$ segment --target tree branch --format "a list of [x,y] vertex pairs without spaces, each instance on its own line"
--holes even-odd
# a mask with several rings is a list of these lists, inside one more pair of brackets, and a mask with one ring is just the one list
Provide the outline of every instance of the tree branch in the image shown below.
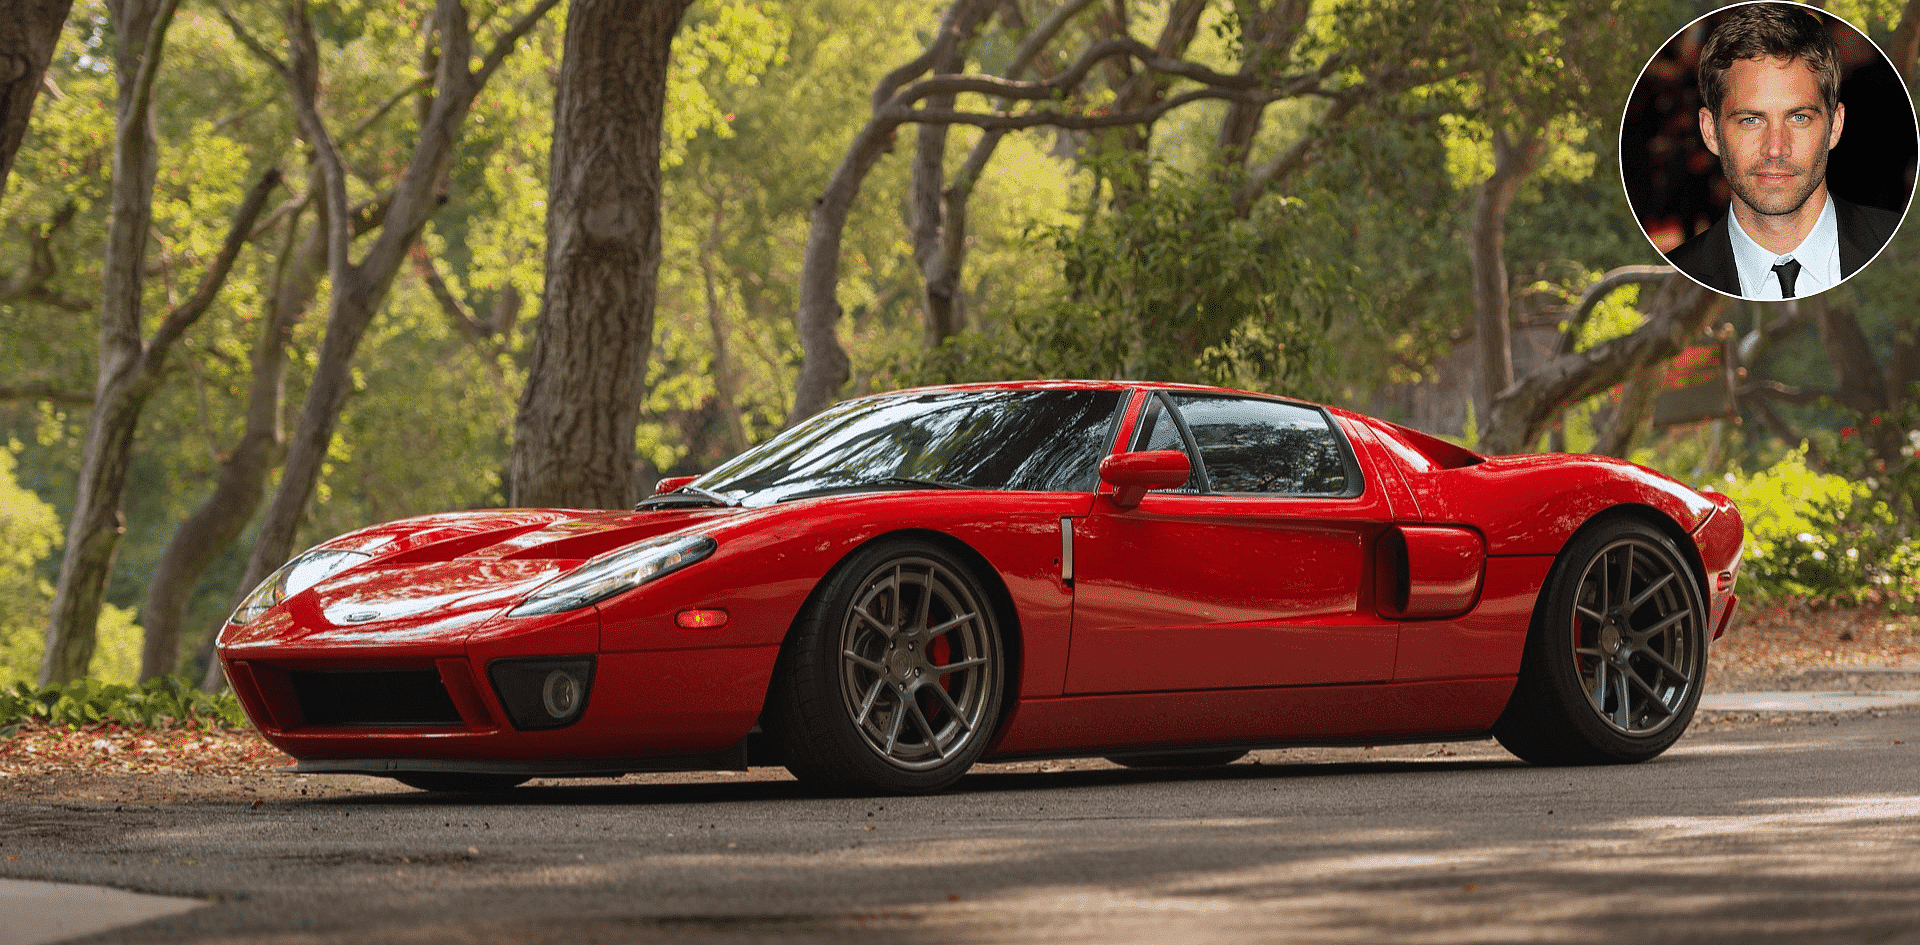
[[893,100],[901,86],[930,69],[934,63],[944,59],[961,39],[961,24],[974,21],[973,10],[983,0],[960,0],[950,7],[933,41],[929,43],[920,55],[886,74],[876,86],[872,99],[873,109],[877,112]]
[[1571,353],[1575,348],[1580,332],[1598,304],[1617,289],[1630,285],[1659,284],[1675,273],[1673,266],[1648,265],[1620,267],[1610,271],[1584,292],[1563,327],[1556,346],[1556,357]]
[[0,304],[23,299],[33,299],[45,292],[45,284],[59,273],[58,260],[53,249],[53,239],[56,233],[71,223],[77,212],[77,203],[68,200],[47,222],[28,235],[29,248],[26,270],[0,285]]
[[453,293],[438,271],[436,264],[424,243],[416,243],[411,254],[414,268],[443,312],[458,331],[473,342],[484,341],[491,333],[491,328],[472,315]]
[[1251,93],[1240,90],[1209,87],[1186,92],[1133,111],[1092,114],[1045,111],[1014,113],[985,113],[940,109],[902,109],[882,116],[883,124],[934,123],[966,125],[990,131],[1024,130],[1039,127],[1051,127],[1072,130],[1090,130],[1148,123],[1179,107],[1202,100],[1217,100],[1250,102],[1271,101],[1294,96],[1287,92]]
[[1095,66],[1110,58],[1130,57],[1149,70],[1192,80],[1213,88],[1248,93],[1250,102],[1270,101],[1312,93],[1331,96],[1337,93],[1320,86],[1345,63],[1341,57],[1331,57],[1315,72],[1286,77],[1270,86],[1261,76],[1221,73],[1193,62],[1160,56],[1149,46],[1130,38],[1104,40],[1089,47],[1074,64],[1057,75],[1042,81],[1025,81],[980,74],[936,75],[912,84],[879,104],[875,109],[884,113],[936,95],[975,93],[1008,100],[1033,101],[1050,99],[1078,87]]
[[531,9],[512,24],[495,42],[483,60],[481,67],[473,74],[477,85],[484,85],[511,52],[520,39],[524,38],[560,0],[540,0]]
[[216,4],[216,9],[219,15],[227,24],[237,40],[257,58],[283,77],[290,78],[292,74],[291,67],[248,30],[228,8],[224,3]]
[[1752,408],[1766,427],[1778,438],[1789,445],[1804,445],[1806,452],[1806,461],[1811,470],[1824,474],[1834,474],[1834,470],[1817,442],[1806,437],[1788,423],[1765,397],[1741,398],[1742,405]]
[[368,130],[382,118],[399,105],[430,87],[430,76],[422,75],[417,77],[406,86],[396,92],[371,113],[343,134],[341,140],[353,140]]
[[1726,307],[1727,297],[1702,287],[1676,272],[1666,277],[1645,323],[1636,331],[1586,350],[1557,357],[1520,379],[1494,397],[1481,447],[1491,454],[1518,452],[1539,439],[1551,422],[1569,406],[1602,392],[1652,364],[1670,359],[1699,334]]
[[[1325,141],[1322,135],[1310,132],[1302,135],[1290,148],[1255,169],[1235,195],[1235,208],[1243,213],[1252,206],[1259,196],[1306,165],[1308,157]],[[1332,105],[1321,118],[1319,124],[1322,129],[1337,125],[1361,102],[1362,96],[1355,94],[1343,94],[1334,98]]]
[[20,384],[0,384],[0,400],[35,400],[70,406],[89,406],[95,399],[93,391],[57,387],[49,382],[31,382]]
[[1741,399],[1776,401],[1801,405],[1815,404],[1824,401],[1837,401],[1839,396],[1837,391],[1788,385],[1778,381],[1768,379],[1749,382],[1738,389],[1736,396]]
[[206,269],[193,295],[166,315],[148,347],[148,356],[164,359],[170,346],[206,312],[225,283],[242,248],[250,237],[274,190],[281,183],[281,173],[278,168],[269,168],[248,192],[237,210],[222,248]]

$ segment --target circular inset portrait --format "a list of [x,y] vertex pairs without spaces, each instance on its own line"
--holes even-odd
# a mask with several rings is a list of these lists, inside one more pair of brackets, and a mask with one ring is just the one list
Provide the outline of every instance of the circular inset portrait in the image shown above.
[[1630,95],[1623,117],[1620,143],[1623,184],[1633,211],[1648,238],[1673,266],[1708,288],[1743,299],[1774,300],[1809,296],[1837,286],[1872,261],[1900,225],[1914,188],[1917,132],[1913,104],[1891,62],[1871,40],[1846,21],[1816,8],[1788,2],[1752,2],[1716,10],[1680,29],[1649,61]]

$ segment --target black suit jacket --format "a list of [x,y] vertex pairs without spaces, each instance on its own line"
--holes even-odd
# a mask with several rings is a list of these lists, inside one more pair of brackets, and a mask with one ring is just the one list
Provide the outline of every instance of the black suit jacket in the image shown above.
[[[1665,255],[1668,261],[1680,270],[1710,288],[1728,295],[1742,297],[1737,265],[1731,244],[1728,218],[1723,215],[1710,229],[1695,236]],[[1901,220],[1901,214],[1878,208],[1854,204],[1829,194],[1835,208],[1842,279],[1847,278],[1873,258],[1892,235]]]

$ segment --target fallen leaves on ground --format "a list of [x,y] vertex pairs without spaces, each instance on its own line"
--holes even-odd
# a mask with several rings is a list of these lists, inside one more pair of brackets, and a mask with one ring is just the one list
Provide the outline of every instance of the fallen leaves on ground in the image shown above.
[[1813,609],[1786,602],[1762,609],[1744,608],[1736,614],[1731,630],[1711,647],[1708,677],[1709,691],[1763,691],[1792,687],[1793,678],[1810,670],[1855,667],[1912,667],[1920,673],[1920,617],[1890,614],[1876,609]]
[[10,738],[0,738],[0,778],[16,777],[53,768],[75,771],[213,775],[254,774],[293,763],[253,730],[208,728],[194,724],[165,727],[131,727],[116,721],[104,721],[81,727],[52,726],[42,723],[24,725]]

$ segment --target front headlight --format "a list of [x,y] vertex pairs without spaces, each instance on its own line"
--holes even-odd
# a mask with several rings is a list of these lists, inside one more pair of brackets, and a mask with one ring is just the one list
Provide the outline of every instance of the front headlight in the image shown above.
[[369,558],[367,554],[355,551],[314,549],[295,557],[269,576],[242,601],[228,621],[235,625],[243,625],[257,618],[286,599],[311,587],[333,575]]
[[589,562],[533,592],[526,601],[510,612],[510,616],[533,616],[563,612],[587,606],[631,589],[703,559],[717,548],[714,539],[701,535],[657,538],[611,552]]

